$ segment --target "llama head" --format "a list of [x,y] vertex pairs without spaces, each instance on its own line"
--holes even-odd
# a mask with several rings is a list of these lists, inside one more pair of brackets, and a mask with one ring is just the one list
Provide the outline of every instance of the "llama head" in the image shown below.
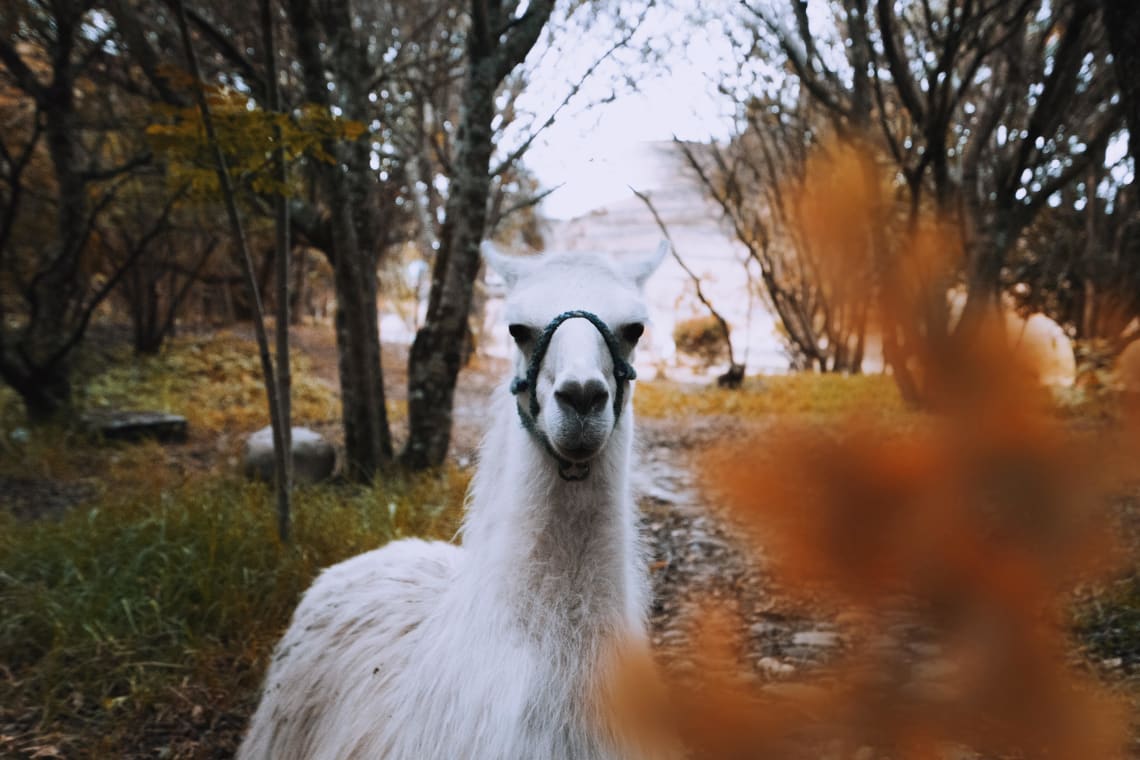
[[509,285],[504,314],[516,346],[515,371],[521,416],[563,463],[587,463],[604,449],[629,399],[628,382],[633,353],[648,318],[642,287],[669,249],[664,241],[653,254],[629,255],[617,261],[601,254],[563,253],[517,258],[500,253],[491,243],[483,243],[484,259]]

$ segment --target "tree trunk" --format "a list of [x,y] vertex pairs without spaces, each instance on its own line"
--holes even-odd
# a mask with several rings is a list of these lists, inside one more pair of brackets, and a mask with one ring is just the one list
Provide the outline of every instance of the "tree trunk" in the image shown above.
[[359,248],[353,221],[344,196],[342,183],[331,177],[332,203],[342,208],[335,215],[334,236],[334,282],[337,302],[335,320],[346,454],[346,473],[352,479],[368,481],[392,458],[392,449],[384,397],[377,312],[377,275],[374,261]]
[[458,136],[454,178],[445,208],[446,224],[440,250],[434,264],[429,302],[424,324],[417,333],[409,359],[408,388],[409,439],[402,456],[403,464],[415,470],[442,464],[449,447],[455,386],[462,363],[462,353],[475,280],[480,264],[479,249],[486,223],[486,210],[490,188],[489,166],[492,147],[492,128],[495,84],[487,74],[485,65],[472,65],[464,86],[463,101],[466,105]]
[[512,69],[524,60],[553,11],[554,0],[533,0],[517,18],[503,17],[503,6],[475,0],[470,5],[467,71],[461,95],[461,113],[454,166],[446,207],[441,246],[433,267],[431,291],[424,324],[417,333],[409,359],[408,376],[409,438],[400,460],[412,470],[442,465],[450,442],[453,401],[476,276],[480,267],[479,246],[485,231],[491,179],[490,175],[496,90]]
[[[1129,201],[1125,206],[1129,211],[1120,226],[1115,243],[1117,266],[1133,276],[1124,278],[1125,282],[1140,279],[1135,273],[1140,253],[1140,161],[1140,4],[1133,0],[1102,0],[1106,25],[1113,56],[1117,82],[1120,88],[1129,135],[1129,150],[1134,166],[1132,182],[1124,191]],[[1125,289],[1132,291],[1125,297],[1126,309],[1134,313],[1140,304],[1135,288],[1124,285]],[[1117,342],[1122,352],[1128,342]],[[1127,317],[1124,322],[1131,323]]]
[[[381,366],[377,309],[377,281],[375,249],[361,245],[358,215],[367,211],[358,207],[341,164],[360,155],[360,151],[346,150],[337,145],[327,145],[325,149],[338,158],[337,165],[317,167],[331,216],[331,251],[326,250],[333,264],[336,299],[336,330],[343,423],[345,431],[346,474],[353,479],[370,480],[380,468],[390,461],[393,453],[386,411]],[[297,57],[302,69],[307,100],[326,108],[331,106],[326,81],[326,66],[321,54],[318,19],[309,0],[287,0],[287,9],[296,40]],[[350,173],[368,172],[366,163],[363,168],[350,165]]]
[[28,421],[32,424],[42,424],[62,417],[70,408],[72,393],[69,366],[64,360],[45,367],[33,367],[21,362],[14,356],[9,356],[0,361],[0,377],[17,392],[23,404]]
[[1000,307],[1001,277],[1004,255],[1004,246],[990,233],[984,233],[971,241],[967,254],[966,301],[958,324],[960,329],[971,329],[987,317],[995,315]]
[[88,279],[78,261],[86,242],[89,210],[87,183],[79,172],[76,148],[79,142],[76,123],[73,60],[75,19],[64,13],[54,16],[57,32],[57,45],[52,51],[52,81],[43,93],[40,104],[42,122],[57,192],[55,236],[44,262],[31,280],[28,321],[13,350],[0,357],[0,374],[20,394],[29,422],[38,423],[62,416],[71,408],[70,353],[83,334],[87,322],[81,318],[82,302]]
[[1009,205],[1013,198],[999,198],[991,213],[986,211],[986,202],[976,195],[980,190],[973,187],[962,188],[965,197],[960,200],[962,235],[962,244],[966,257],[966,302],[954,332],[972,329],[1000,311],[1001,275],[1008,250],[1016,236],[1011,219],[1017,211]]

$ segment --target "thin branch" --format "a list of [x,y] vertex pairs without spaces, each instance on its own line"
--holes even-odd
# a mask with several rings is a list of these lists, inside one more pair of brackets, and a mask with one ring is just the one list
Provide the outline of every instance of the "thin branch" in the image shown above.
[[22,175],[34,153],[42,131],[42,126],[38,117],[33,119],[33,131],[19,156],[14,158],[9,151],[5,143],[0,138],[0,156],[9,168],[4,178],[10,188],[10,194],[0,219],[0,260],[2,258],[15,223],[15,219],[23,191]]
[[86,183],[106,181],[117,177],[134,169],[150,164],[154,157],[152,152],[148,151],[126,161],[118,166],[101,169],[93,169],[78,173],[81,180]]
[[[274,149],[272,155],[275,175],[282,188],[274,195],[276,305],[275,318],[276,358],[277,422],[280,447],[276,452],[275,485],[277,501],[278,534],[283,542],[289,542],[291,515],[291,491],[293,483],[291,416],[291,377],[289,344],[290,264],[289,206],[284,193],[289,179],[282,133],[279,123],[273,122]],[[280,94],[277,77],[277,51],[274,33],[271,0],[260,0],[262,34],[265,51],[266,89],[266,105],[269,112],[276,115],[281,113]]]
[[841,92],[842,88],[832,88],[819,81],[816,70],[808,56],[808,51],[801,47],[791,31],[782,26],[776,19],[767,14],[763,8],[753,7],[745,0],[740,0],[740,4],[760,20],[776,38],[777,42],[793,68],[799,81],[833,116],[844,117],[848,115],[848,108],[835,97],[834,92]]
[[[494,65],[494,82],[501,82],[513,68],[523,61],[536,42],[552,12],[555,4],[554,0],[533,0],[517,25],[511,29],[496,51]],[[471,6],[477,7],[482,4],[476,0]],[[485,33],[485,29],[479,33]]]
[[737,365],[730,337],[730,328],[728,323],[703,292],[700,277],[687,265],[678,252],[667,226],[664,222],[648,195],[630,186],[630,190],[645,204],[668,243],[670,251],[674,259],[694,284],[695,293],[698,299],[706,308],[719,325],[728,354],[731,368],[735,369]]
[[178,24],[200,114],[214,160],[216,172],[222,192],[232,233],[239,250],[246,285],[253,307],[253,319],[267,399],[276,456],[291,456],[291,452],[285,448],[275,370],[264,322],[264,310],[253,263],[224,154],[216,133],[209,105],[202,82],[200,69],[188,26],[184,0],[174,0]]
[[1030,202],[1023,205],[1020,216],[1030,218],[1047,202],[1048,198],[1068,185],[1093,161],[1094,157],[1101,153],[1110,138],[1119,129],[1122,110],[1118,105],[1107,113],[1103,121],[1088,142],[1084,152],[1071,157],[1070,165],[1043,184],[1042,189],[1034,195]]
[[891,0],[877,0],[877,12],[884,55],[901,100],[916,122],[922,122],[925,116],[925,109],[922,103],[922,96],[912,77],[902,53],[895,32],[894,13]]
[[543,191],[535,195],[524,198],[520,200],[498,213],[492,218],[488,220],[488,225],[490,229],[494,230],[502,220],[522,210],[536,206],[543,200],[554,192],[564,186],[560,184]]
[[46,96],[46,88],[37,78],[7,38],[0,36],[0,63],[4,64],[17,86],[40,104]]
[[592,63],[589,67],[575,83],[563,99],[540,127],[532,132],[522,144],[502,161],[491,171],[490,176],[498,176],[508,169],[526,152],[541,133],[554,124],[558,115],[572,100],[579,92],[585,83],[603,63],[618,50],[628,45],[645,17],[646,10],[631,29],[629,33],[615,43]]
[[224,57],[232,64],[237,67],[241,75],[249,84],[254,97],[265,91],[265,84],[260,74],[255,66],[231,40],[232,36],[217,27],[204,16],[192,9],[185,9],[185,13],[206,40]]
[[[190,187],[187,183],[169,198],[154,226],[135,244],[125,260],[120,264],[87,301],[79,307],[79,317],[67,340],[62,343],[48,358],[44,364],[48,366],[52,366],[69,354],[84,336],[91,319],[95,311],[118,285],[122,278],[136,263],[152,241],[163,231],[175,204]],[[114,196],[114,192],[108,192],[92,212],[88,231],[84,234],[84,245],[95,226],[95,219],[105,206],[109,204]]]

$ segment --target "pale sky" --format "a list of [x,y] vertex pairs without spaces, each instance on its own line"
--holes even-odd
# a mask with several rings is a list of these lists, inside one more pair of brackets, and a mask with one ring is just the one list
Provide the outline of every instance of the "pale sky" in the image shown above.
[[[728,41],[718,29],[694,28],[686,16],[699,6],[675,1],[670,7],[657,6],[642,26],[643,34],[654,43],[669,45],[666,64],[637,76],[636,92],[619,93],[615,100],[585,111],[568,109],[532,146],[524,160],[545,187],[564,185],[545,200],[541,210],[552,218],[570,218],[616,200],[633,197],[627,186],[641,187],[650,179],[649,169],[636,158],[645,152],[629,150],[639,143],[671,140],[674,135],[683,139],[707,140],[728,135],[732,104],[716,94],[711,82],[731,58]],[[605,47],[584,40],[569,53],[577,60],[568,61],[564,53],[557,65],[573,71],[575,65],[588,65]],[[603,73],[588,81],[579,95],[581,100],[595,100],[610,92],[614,81]],[[550,97],[548,92],[535,96],[535,101]]]

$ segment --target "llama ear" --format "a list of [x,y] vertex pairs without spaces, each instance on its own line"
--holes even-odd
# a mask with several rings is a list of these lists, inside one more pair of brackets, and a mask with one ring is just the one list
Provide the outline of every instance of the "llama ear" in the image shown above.
[[489,267],[504,280],[508,288],[513,287],[518,280],[524,275],[529,268],[529,262],[522,257],[513,256],[505,253],[489,240],[481,242],[480,250],[483,257]]
[[670,250],[671,244],[666,240],[662,240],[654,252],[648,254],[632,255],[622,262],[621,268],[626,275],[635,282],[638,288],[641,288],[660,265]]

